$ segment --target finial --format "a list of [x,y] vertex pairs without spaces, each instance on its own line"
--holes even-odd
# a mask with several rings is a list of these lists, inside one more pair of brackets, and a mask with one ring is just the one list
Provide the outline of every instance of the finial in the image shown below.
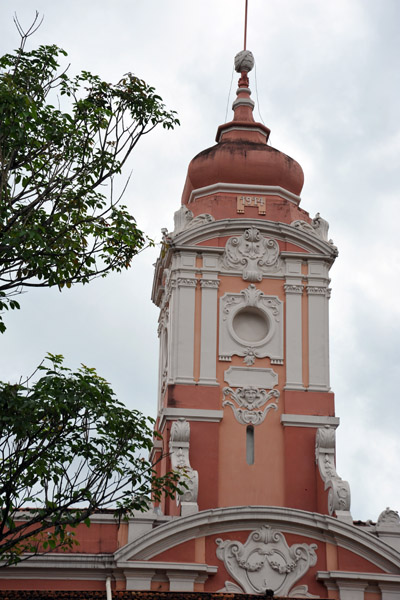
[[236,72],[241,73],[245,72],[247,73],[253,69],[254,65],[254,57],[251,51],[247,50],[243,50],[236,54],[234,61],[235,67]]

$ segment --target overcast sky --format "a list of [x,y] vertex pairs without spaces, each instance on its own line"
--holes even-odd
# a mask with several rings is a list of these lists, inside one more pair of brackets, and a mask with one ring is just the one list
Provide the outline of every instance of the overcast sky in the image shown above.
[[[386,506],[400,510],[400,400],[398,388],[400,377],[400,254],[399,225],[400,168],[400,32],[400,2],[396,0],[249,0],[248,48],[255,54],[257,86],[254,70],[250,77],[257,112],[271,130],[271,144],[299,161],[306,175],[301,206],[313,216],[318,211],[330,222],[330,235],[340,252],[332,271],[331,326],[331,381],[341,422],[337,435],[337,471],[351,485],[353,518],[375,520]],[[25,27],[33,20],[35,8],[46,18],[28,47],[53,42],[68,51],[71,75],[85,68],[114,83],[129,71],[153,84],[169,108],[178,110],[182,126],[174,132],[155,131],[140,141],[125,174],[134,173],[124,200],[148,235],[159,241],[161,227],[172,229],[173,212],[179,207],[187,166],[193,156],[213,144],[218,125],[224,122],[232,75],[233,56],[242,48],[244,0],[59,0],[3,0],[0,6],[0,54],[18,47],[18,36],[12,21],[14,10]],[[21,298],[21,310],[7,316],[7,332],[1,338],[0,378],[9,381],[30,373],[48,351],[65,355],[68,365],[75,368],[82,362],[95,368],[110,381],[120,400],[149,414],[155,414],[158,343],[156,331],[158,311],[149,298],[158,248],[138,256],[129,272],[60,293],[55,290],[30,291]],[[235,73],[230,102],[236,87]]]

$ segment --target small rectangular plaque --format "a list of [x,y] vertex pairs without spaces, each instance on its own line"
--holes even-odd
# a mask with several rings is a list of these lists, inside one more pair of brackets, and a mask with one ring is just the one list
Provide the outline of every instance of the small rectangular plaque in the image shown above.
[[266,201],[265,197],[248,195],[241,195],[237,197],[237,213],[245,213],[245,207],[258,207],[258,212],[261,216],[266,214]]
[[242,387],[251,386],[264,389],[273,389],[278,383],[278,374],[271,369],[267,368],[241,367],[235,367],[233,366],[224,372],[224,380],[232,387]]

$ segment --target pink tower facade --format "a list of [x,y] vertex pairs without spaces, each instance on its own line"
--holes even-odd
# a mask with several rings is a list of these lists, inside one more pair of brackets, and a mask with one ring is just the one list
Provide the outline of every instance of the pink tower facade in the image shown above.
[[[181,469],[185,488],[183,493],[118,527],[110,515],[93,516],[93,528],[81,530],[81,546],[73,553],[37,558],[0,574],[1,589],[41,589],[102,590],[107,580],[110,589],[175,592],[218,592],[263,595],[270,589],[277,597],[326,598],[341,600],[400,600],[400,520],[397,513],[388,509],[381,514],[377,524],[352,522],[349,484],[340,477],[335,468],[335,431],[338,425],[329,378],[329,271],[338,251],[328,236],[328,223],[318,214],[313,218],[299,205],[304,173],[296,161],[268,145],[269,128],[254,121],[248,74],[253,64],[252,54],[244,50],[235,59],[240,78],[231,121],[219,127],[215,145],[197,155],[190,163],[179,210],[175,214],[175,230],[164,235],[163,248],[156,265],[152,301],[160,308],[159,327],[160,349],[157,429],[163,437],[155,442],[153,457],[159,474]],[[46,569],[56,569],[49,579]]]

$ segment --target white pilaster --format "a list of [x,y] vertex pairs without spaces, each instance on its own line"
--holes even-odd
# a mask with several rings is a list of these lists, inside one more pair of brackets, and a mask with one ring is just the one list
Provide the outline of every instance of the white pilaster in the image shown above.
[[151,585],[152,579],[156,572],[155,570],[143,569],[128,569],[123,571],[126,579],[126,590],[149,591],[151,590]]
[[193,572],[177,571],[168,570],[167,574],[170,584],[170,592],[194,592],[194,583],[197,578],[198,574],[197,572]]
[[191,277],[177,277],[176,282],[176,288],[174,296],[174,309],[175,317],[174,321],[175,335],[175,362],[173,372],[173,379],[175,383],[194,384],[193,374],[194,364],[194,329],[195,307],[195,291],[198,279]]
[[382,600],[400,600],[400,583],[390,583],[382,582],[378,584],[381,591]]
[[330,391],[329,376],[329,326],[328,309],[329,289],[324,285],[307,285],[308,303],[308,328],[309,350],[309,391]]
[[286,296],[286,378],[285,389],[294,390],[304,390],[302,369],[303,365],[302,360],[302,304],[303,284],[291,282],[284,285]]
[[342,581],[338,580],[337,584],[339,588],[339,592],[340,600],[364,600],[364,592],[367,586],[367,583],[362,581]]
[[215,278],[204,278],[200,280],[201,290],[201,330],[200,363],[200,376],[199,383],[207,385],[216,385],[217,341],[217,323],[218,293],[219,281]]

